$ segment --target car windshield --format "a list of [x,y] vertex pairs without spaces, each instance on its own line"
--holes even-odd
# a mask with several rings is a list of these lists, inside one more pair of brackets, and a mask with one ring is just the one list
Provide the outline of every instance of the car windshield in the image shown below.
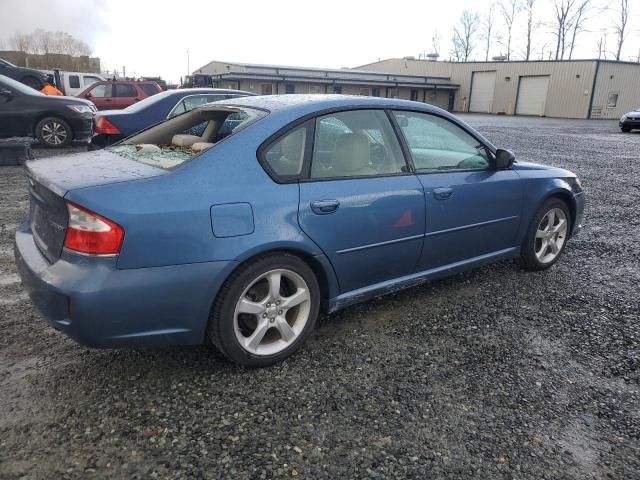
[[243,107],[210,105],[195,109],[187,113],[172,118],[131,137],[107,149],[125,158],[164,169],[171,170],[177,168],[211,147],[267,115],[265,111]]
[[0,75],[0,86],[19,93],[26,95],[40,96],[44,96],[44,94],[17,81],[2,75]]

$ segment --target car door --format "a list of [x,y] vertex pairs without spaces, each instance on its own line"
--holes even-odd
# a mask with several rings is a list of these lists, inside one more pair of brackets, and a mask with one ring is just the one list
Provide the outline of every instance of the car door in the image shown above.
[[119,109],[123,109],[138,101],[145,96],[143,92],[140,95],[139,93],[134,85],[125,83],[117,83],[113,85],[113,106],[110,108]]
[[405,138],[418,178],[424,189],[426,209],[426,230],[423,248],[418,268],[423,271],[502,252],[516,246],[523,199],[520,178],[514,170],[494,170],[492,154],[480,140],[457,124],[448,119],[433,114],[397,111],[394,115]]
[[89,96],[85,97],[95,104],[98,110],[114,109],[114,104],[112,96],[113,88],[113,84],[109,83],[102,83],[97,85],[96,85],[88,92]]
[[[399,143],[389,119],[383,110],[350,110],[321,116],[301,128],[309,129],[313,136],[300,136],[304,141],[313,143],[313,148],[308,150],[310,163],[307,178],[300,181],[300,198],[298,220],[302,229],[325,253],[333,265],[343,293],[413,273],[420,255],[425,227],[424,200],[421,184],[408,168]],[[273,161],[281,168],[289,168],[291,140],[288,136],[282,141]]]

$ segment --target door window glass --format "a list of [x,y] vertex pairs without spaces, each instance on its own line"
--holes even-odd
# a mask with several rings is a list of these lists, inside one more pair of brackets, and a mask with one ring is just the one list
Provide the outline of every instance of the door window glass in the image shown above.
[[184,102],[182,99],[172,110],[169,114],[168,117],[169,118],[179,115],[186,112],[187,111],[185,107]]
[[70,75],[69,78],[69,84],[70,88],[80,88],[80,80],[78,75]]
[[138,94],[134,86],[129,84],[114,84],[114,90],[115,88],[114,95],[116,97],[134,97]]
[[410,112],[393,112],[408,144],[415,167],[418,172],[431,172],[455,170],[485,170],[490,166],[486,150],[481,143],[461,128],[449,121],[433,115]]
[[208,96],[202,95],[192,96],[186,97],[183,101],[186,112],[210,102],[207,97]]
[[316,121],[315,139],[311,170],[311,178],[334,178],[399,174],[405,170],[405,161],[397,138],[385,113],[378,110],[359,110],[342,112],[319,117]]
[[307,130],[306,125],[295,129],[271,145],[264,155],[264,159],[272,170],[278,175],[283,177],[299,175],[302,171],[307,135]]
[[112,95],[112,84],[100,84],[93,88],[90,92],[91,96],[101,98],[107,97],[111,97]]

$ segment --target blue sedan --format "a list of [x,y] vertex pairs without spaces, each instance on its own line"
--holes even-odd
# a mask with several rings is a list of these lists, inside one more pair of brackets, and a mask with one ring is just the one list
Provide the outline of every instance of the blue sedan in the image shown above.
[[[212,343],[231,360],[247,366],[265,366],[284,359],[298,349],[309,336],[320,312],[328,313],[380,295],[505,259],[517,259],[529,271],[550,268],[560,257],[569,239],[580,230],[585,200],[579,179],[570,171],[517,161],[509,151],[499,149],[468,125],[441,109],[414,102],[366,97],[289,95],[239,98],[201,107],[162,123],[105,150],[29,162],[26,167],[30,196],[30,214],[15,235],[15,257],[22,280],[32,299],[49,323],[83,344],[99,347]],[[182,133],[204,123],[201,135]]]
[[113,144],[135,133],[145,129],[168,118],[182,114],[207,103],[244,96],[255,95],[253,93],[235,90],[208,88],[192,88],[166,91],[149,97],[122,110],[104,110],[95,115],[95,130],[94,135],[89,146],[90,150],[100,149]]

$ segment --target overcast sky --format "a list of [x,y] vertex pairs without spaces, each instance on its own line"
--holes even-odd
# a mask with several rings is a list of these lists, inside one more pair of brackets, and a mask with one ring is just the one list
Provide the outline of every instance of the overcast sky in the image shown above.
[[[311,2],[300,0],[218,2],[209,0],[162,1],[158,0],[0,0],[0,41],[19,31],[28,32],[37,28],[66,31],[87,42],[101,59],[103,69],[126,68],[127,74],[151,76],[156,74],[175,82],[187,72],[187,49],[189,53],[189,66],[192,71],[212,60],[335,68],[355,66],[390,57],[415,56],[431,50],[431,39],[436,30],[441,38],[441,58],[448,59],[450,55],[452,30],[464,9],[472,9],[484,17],[493,0],[400,0],[388,1],[326,0]],[[618,0],[592,0],[602,6],[609,6],[611,10],[593,14],[587,24],[588,31],[579,35],[574,58],[597,58],[597,42],[604,30],[612,28]],[[536,0],[536,19],[540,24],[535,32],[533,58],[538,59],[544,49],[546,58],[555,45],[550,26],[553,0]],[[630,29],[622,56],[624,60],[636,60],[640,54],[640,0],[631,0],[632,15]],[[521,14],[514,30],[515,58],[524,47],[525,15]],[[473,59],[484,60],[484,49],[479,42],[472,55]],[[607,39],[608,51],[615,51],[615,38],[610,30]],[[494,41],[491,56],[505,52],[504,46]],[[503,20],[496,16],[495,27],[504,31]]]

